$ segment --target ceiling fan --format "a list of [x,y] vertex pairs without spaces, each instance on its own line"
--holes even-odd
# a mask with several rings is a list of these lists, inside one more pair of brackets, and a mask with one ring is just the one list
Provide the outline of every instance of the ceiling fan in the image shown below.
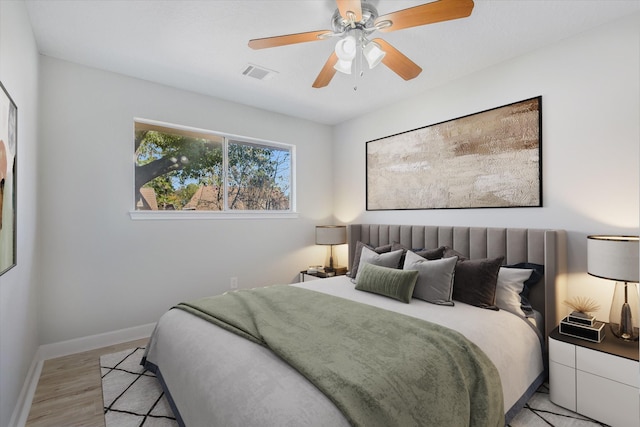
[[455,19],[469,17],[474,7],[474,0],[440,0],[401,10],[380,16],[374,6],[364,0],[336,0],[337,8],[331,19],[332,30],[322,30],[255,39],[250,40],[248,44],[252,49],[262,49],[300,43],[324,40],[335,37],[340,39],[336,44],[334,51],[327,60],[312,86],[318,88],[327,86],[337,71],[347,74],[351,74],[352,65],[359,48],[369,67],[373,68],[381,62],[405,80],[413,79],[421,73],[422,69],[397,49],[381,38],[370,38],[375,31],[388,32]]

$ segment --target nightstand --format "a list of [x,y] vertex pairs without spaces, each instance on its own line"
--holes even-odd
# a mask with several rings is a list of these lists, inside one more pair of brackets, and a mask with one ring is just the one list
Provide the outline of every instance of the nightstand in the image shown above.
[[306,282],[308,281],[322,279],[330,277],[345,275],[347,272],[346,268],[337,268],[334,274],[331,276],[322,275],[314,273],[309,273],[305,270],[300,271],[299,280],[301,282]]
[[625,342],[617,339],[606,326],[606,334],[601,343],[595,343],[560,334],[557,327],[552,332],[549,337],[549,370],[550,400],[554,403],[575,412],[616,427],[637,427],[640,423],[640,371],[638,342]]

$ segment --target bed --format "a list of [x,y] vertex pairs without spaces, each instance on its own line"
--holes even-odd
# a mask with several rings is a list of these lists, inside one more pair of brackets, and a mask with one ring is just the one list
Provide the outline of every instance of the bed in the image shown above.
[[[379,271],[401,277],[410,276],[411,270],[398,273],[385,270],[374,261],[360,263],[360,277],[343,276],[290,285],[262,288],[256,291],[263,299],[268,293],[276,306],[286,291],[307,302],[307,309],[282,311],[283,324],[269,328],[282,334],[271,348],[242,336],[232,327],[211,323],[198,306],[176,307],[161,317],[147,347],[143,364],[158,376],[180,424],[188,426],[270,426],[429,425],[418,419],[429,412],[466,412],[472,405],[473,414],[484,414],[486,408],[473,408],[490,395],[499,395],[500,425],[504,425],[517,413],[546,377],[546,346],[548,335],[558,322],[558,302],[565,266],[565,233],[561,230],[368,224],[349,224],[348,228],[349,270],[357,269],[364,250],[381,258],[396,251],[379,249],[388,246],[402,247],[406,262],[421,248],[446,248],[449,257],[454,256],[462,278],[463,270],[459,262],[479,263],[487,259],[500,259],[502,266],[543,266],[543,278],[527,293],[532,316],[519,316],[509,311],[483,308],[455,300],[453,305],[409,297],[408,303],[361,288],[368,277],[379,278]],[[317,362],[327,355],[338,357],[352,372],[371,362],[361,360],[359,351],[348,335],[339,335],[339,346],[326,341],[314,348],[321,334],[313,333],[297,336],[291,325],[306,324],[307,319],[288,318],[298,310],[330,324],[343,315],[344,334],[360,319],[367,329],[384,324],[395,330],[402,328],[401,342],[408,347],[431,341],[433,335],[422,336],[422,325],[427,324],[437,333],[448,334],[443,339],[462,351],[449,352],[445,359],[468,353],[473,367],[465,369],[472,373],[486,369],[487,374],[473,382],[469,396],[444,409],[451,399],[435,402],[437,396],[455,392],[443,387],[444,379],[458,375],[449,368],[464,363],[456,361],[427,368],[406,367],[400,375],[406,360],[418,354],[430,363],[443,357],[427,356],[415,350],[402,355],[403,363],[394,363],[395,354],[383,359],[389,349],[381,349],[376,363],[388,362],[390,374],[371,375],[366,373],[357,382],[325,378],[332,368]],[[248,305],[241,292],[226,295],[221,307],[233,313]],[[288,338],[307,350],[300,356],[291,356],[277,341]],[[433,375],[432,386],[414,385],[411,372]],[[464,415],[471,419],[465,425],[487,425],[479,415]],[[351,409],[349,399],[361,392],[360,408]],[[441,421],[438,425],[461,425],[457,421]],[[333,389],[350,396],[330,396]],[[396,405],[407,403],[406,407],[393,412]],[[495,397],[487,406],[498,408]],[[397,317],[403,322],[401,327],[392,323]],[[210,300],[219,304],[223,301],[217,297]],[[313,315],[312,307],[323,307]],[[375,413],[383,404],[385,412]],[[468,384],[467,377],[457,382]],[[386,330],[377,334],[391,334]]]

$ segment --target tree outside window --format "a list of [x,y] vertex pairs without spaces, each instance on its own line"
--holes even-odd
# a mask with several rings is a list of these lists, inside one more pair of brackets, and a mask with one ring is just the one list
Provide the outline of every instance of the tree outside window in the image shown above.
[[290,211],[292,206],[291,194],[292,170],[292,147],[279,144],[230,138],[218,134],[181,128],[173,128],[166,125],[135,121],[135,210],[227,211]]

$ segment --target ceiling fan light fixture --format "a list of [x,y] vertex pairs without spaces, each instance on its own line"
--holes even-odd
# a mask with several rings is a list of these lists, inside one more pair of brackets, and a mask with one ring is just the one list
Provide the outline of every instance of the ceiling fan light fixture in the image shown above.
[[351,74],[352,62],[355,57],[357,49],[357,44],[356,39],[352,36],[347,36],[337,42],[335,48],[335,52],[338,58],[338,62],[334,65],[334,69],[345,74]]
[[[380,15],[377,10],[371,3],[379,0],[324,0],[335,2],[337,7],[331,18],[331,30],[310,31],[249,40],[248,46],[254,50],[329,39],[334,37],[339,39],[312,86],[316,88],[326,87],[338,71],[347,74],[355,74],[359,77],[363,76],[363,61],[361,55],[367,60],[370,70],[381,62],[404,80],[414,79],[422,72],[422,68],[385,40],[371,36],[377,31],[386,33],[436,23],[470,17],[474,7],[474,0],[429,0],[425,3],[412,7]],[[374,43],[370,42],[369,37],[373,38]]]
[[351,74],[352,65],[352,61],[340,60],[338,60],[334,66],[334,69],[342,73],[347,74]]
[[346,60],[350,61],[355,58],[357,45],[356,39],[352,36],[348,36],[336,42],[335,50],[336,54],[340,60]]
[[363,53],[366,59],[370,69],[372,69],[378,65],[382,60],[386,54],[377,43],[373,42],[369,42],[363,49]]

